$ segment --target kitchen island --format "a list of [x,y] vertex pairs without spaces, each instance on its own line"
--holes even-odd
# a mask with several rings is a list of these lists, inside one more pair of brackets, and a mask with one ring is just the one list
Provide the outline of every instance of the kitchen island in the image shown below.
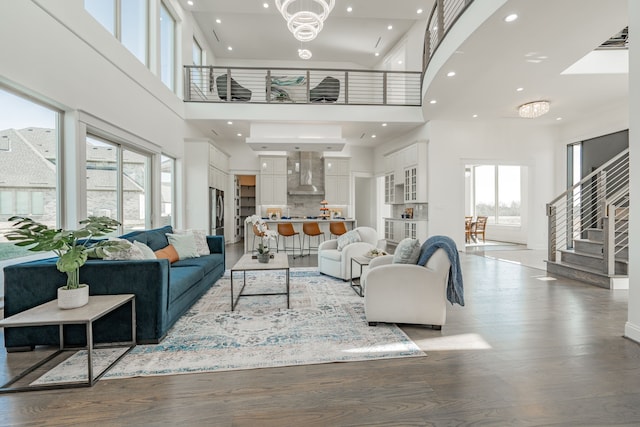
[[[294,217],[290,219],[268,219],[264,218],[265,223],[267,223],[270,229],[277,232],[277,224],[289,222],[293,224],[294,229],[299,232],[301,241],[303,236],[303,224],[306,222],[317,222],[322,230],[325,234],[325,239],[330,240],[329,224],[332,222],[344,222],[347,230],[353,230],[356,226],[356,220],[352,218],[326,220],[319,218],[300,218]],[[254,235],[251,223],[245,223],[244,241],[245,253],[250,253],[253,249]],[[317,237],[312,237],[312,248],[316,246]],[[280,239],[279,248],[283,250],[284,239]],[[304,247],[308,248],[309,239],[305,237]],[[271,242],[271,247],[275,248],[275,242]],[[289,238],[287,245],[291,246],[291,241]],[[296,241],[296,254],[298,250],[298,244]],[[258,244],[257,238],[255,244],[256,248]],[[322,243],[322,238],[319,239]]]

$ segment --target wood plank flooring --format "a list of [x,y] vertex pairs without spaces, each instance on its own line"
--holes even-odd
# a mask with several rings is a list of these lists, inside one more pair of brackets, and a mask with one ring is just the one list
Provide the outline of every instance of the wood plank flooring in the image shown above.
[[[163,425],[212,426],[582,426],[640,425],[640,345],[621,336],[627,317],[627,291],[610,291],[566,279],[544,280],[544,271],[462,253],[466,307],[449,306],[447,323],[441,331],[409,326],[402,328],[428,353],[427,357],[172,376],[100,381],[94,388],[0,395],[0,426],[42,426],[72,425],[129,426]],[[34,355],[0,353],[0,375],[5,376]],[[228,246],[227,269],[242,254],[240,245]],[[292,267],[316,266],[314,255],[290,261]]]

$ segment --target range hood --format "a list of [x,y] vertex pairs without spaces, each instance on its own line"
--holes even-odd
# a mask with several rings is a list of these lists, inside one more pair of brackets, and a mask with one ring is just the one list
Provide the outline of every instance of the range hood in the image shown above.
[[324,166],[318,152],[300,151],[291,155],[295,160],[295,164],[294,171],[299,174],[299,181],[296,180],[297,185],[292,185],[289,182],[289,189],[288,194],[293,196],[298,195],[324,195],[324,186],[322,172]]

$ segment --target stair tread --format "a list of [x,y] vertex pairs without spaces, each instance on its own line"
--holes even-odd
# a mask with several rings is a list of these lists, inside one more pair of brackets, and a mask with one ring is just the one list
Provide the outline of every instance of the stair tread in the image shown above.
[[572,240],[575,242],[577,241],[587,243],[598,244],[602,245],[604,244],[602,241],[598,240],[589,239],[581,238],[577,238]]
[[[577,251],[574,249],[561,249],[560,252],[572,254],[594,259],[603,260],[603,255],[601,254],[594,254],[585,252]],[[627,263],[628,265],[628,259],[620,258],[616,257],[614,261],[622,263]]]
[[598,275],[603,277],[618,278],[624,277],[628,277],[628,275],[624,275],[618,274],[608,275],[600,270],[580,265],[564,262],[553,261],[545,260],[546,263],[552,264],[556,265],[570,268],[581,271]]

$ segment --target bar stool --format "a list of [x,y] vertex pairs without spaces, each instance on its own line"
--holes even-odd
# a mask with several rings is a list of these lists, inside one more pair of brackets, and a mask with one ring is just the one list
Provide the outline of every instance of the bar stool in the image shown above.
[[[256,237],[259,237],[261,242],[265,234],[264,232],[259,231],[256,224],[254,224],[253,227],[253,233],[254,233],[253,237],[252,248],[252,252],[256,252],[255,243]],[[264,223],[265,226],[268,230],[268,224]],[[267,245],[269,245],[268,242]]]
[[337,237],[347,232],[347,230],[344,222],[331,222],[329,227],[330,233],[330,237],[331,239],[333,235]]
[[304,236],[303,234],[302,246],[304,246],[305,235],[309,237],[309,255],[312,248],[311,245],[311,237],[318,237],[318,246],[314,247],[317,251],[320,241],[320,236],[321,234],[324,242],[325,238],[325,233],[321,231],[318,222],[304,222],[303,225],[303,230]]
[[279,237],[282,236],[284,237],[283,245],[283,249],[285,253],[289,250],[286,245],[286,237],[293,237],[292,250],[294,260],[295,258],[295,236],[298,235],[299,245],[300,249],[300,253],[302,256],[302,245],[300,239],[300,233],[295,230],[292,223],[278,223],[277,228],[278,233],[277,240],[277,246],[279,249]]

